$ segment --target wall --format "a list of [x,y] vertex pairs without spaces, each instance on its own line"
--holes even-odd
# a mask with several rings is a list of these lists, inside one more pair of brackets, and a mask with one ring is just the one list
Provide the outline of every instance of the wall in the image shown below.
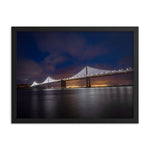
[[[150,72],[149,65],[150,49],[149,42],[150,31],[149,29],[150,25],[149,16],[150,12],[148,0],[129,0],[125,1],[115,0],[107,0],[103,1],[97,0],[89,0],[83,1],[79,0],[75,1],[65,0],[54,0],[56,1],[48,0],[39,1],[29,0],[24,1],[14,0],[6,0],[4,1],[0,1],[0,44],[0,62],[1,73],[0,82],[1,84],[0,89],[1,93],[0,106],[0,149],[5,150],[13,149],[18,150],[42,150],[40,149],[47,150],[98,150],[132,150],[134,149],[139,150],[143,149],[146,150],[150,149],[149,139],[150,131],[150,98],[149,94]],[[139,74],[140,84],[139,91],[140,89],[139,102],[139,124],[10,124],[11,114],[11,95],[10,91],[11,83],[11,51],[10,53],[11,45],[11,26],[86,26],[139,26],[139,40],[140,42],[139,46],[140,70]]]

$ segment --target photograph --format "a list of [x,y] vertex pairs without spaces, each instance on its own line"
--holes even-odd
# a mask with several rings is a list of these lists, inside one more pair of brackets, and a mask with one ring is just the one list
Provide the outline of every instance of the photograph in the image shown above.
[[12,80],[12,123],[138,123],[138,27],[12,27]]

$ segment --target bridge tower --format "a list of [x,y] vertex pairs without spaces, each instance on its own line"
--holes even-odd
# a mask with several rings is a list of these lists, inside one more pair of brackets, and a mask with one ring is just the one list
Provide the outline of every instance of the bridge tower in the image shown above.
[[90,79],[91,78],[87,77],[88,73],[88,69],[86,65],[86,85],[87,88],[91,87],[91,84]]
[[62,80],[61,81],[61,88],[66,88],[66,81]]

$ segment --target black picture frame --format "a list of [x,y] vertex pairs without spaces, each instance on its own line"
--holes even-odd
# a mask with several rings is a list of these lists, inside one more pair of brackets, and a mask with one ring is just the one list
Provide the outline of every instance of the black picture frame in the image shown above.
[[[11,82],[11,94],[12,92],[11,99],[11,122],[14,123],[138,123],[138,27],[11,27]],[[133,118],[127,119],[120,118],[118,119],[72,119],[18,119],[17,116],[17,107],[16,80],[16,72],[17,56],[16,52],[17,34],[18,31],[64,31],[130,31],[134,33],[134,64],[133,62],[134,69],[133,67],[134,75],[134,86],[133,91],[134,89],[133,99],[134,107]]]

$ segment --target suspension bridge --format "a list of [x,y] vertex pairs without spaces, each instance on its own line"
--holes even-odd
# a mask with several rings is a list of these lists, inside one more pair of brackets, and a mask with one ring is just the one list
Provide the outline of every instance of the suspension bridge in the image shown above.
[[43,85],[52,83],[61,82],[61,86],[62,88],[66,88],[66,82],[68,81],[75,80],[86,79],[86,87],[91,87],[91,84],[90,79],[93,78],[107,76],[117,75],[120,74],[124,74],[129,73],[134,71],[132,70],[134,69],[130,68],[115,70],[106,70],[98,69],[91,67],[87,66],[85,67],[79,72],[71,77],[60,79],[57,80],[50,77],[47,77],[45,81],[41,83],[37,83],[35,80],[31,86],[32,87],[36,87],[43,86]]

